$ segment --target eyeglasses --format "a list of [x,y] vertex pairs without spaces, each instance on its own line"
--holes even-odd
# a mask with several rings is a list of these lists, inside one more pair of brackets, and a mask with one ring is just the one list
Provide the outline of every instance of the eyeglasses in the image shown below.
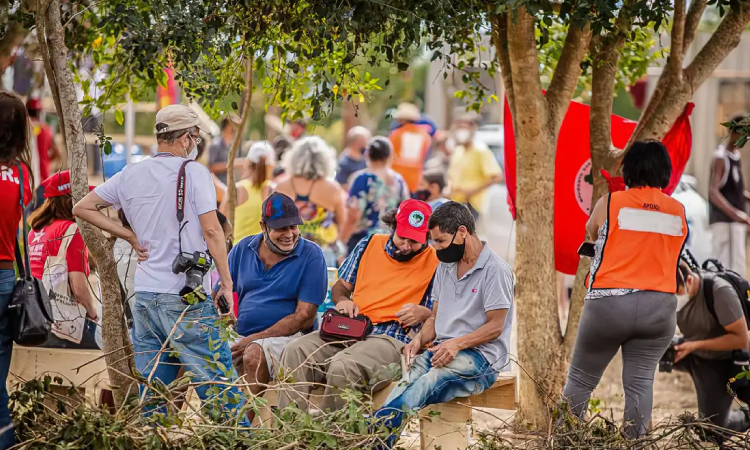
[[203,139],[200,135],[194,136],[195,135],[190,135],[190,137],[192,137],[195,142],[196,145],[200,145],[203,141]]

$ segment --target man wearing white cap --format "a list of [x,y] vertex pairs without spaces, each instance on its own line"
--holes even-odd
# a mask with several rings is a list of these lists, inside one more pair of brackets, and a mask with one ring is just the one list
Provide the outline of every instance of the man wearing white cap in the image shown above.
[[[159,152],[152,158],[130,165],[98,187],[75,206],[73,211],[76,216],[113,235],[129,242],[140,258],[135,277],[135,303],[132,336],[137,370],[150,381],[156,378],[168,385],[173,382],[182,366],[192,375],[193,382],[202,384],[195,389],[203,401],[209,397],[213,381],[235,380],[237,375],[232,366],[231,353],[227,343],[221,344],[220,330],[217,326],[219,316],[214,301],[224,295],[231,309],[233,284],[229,271],[224,233],[216,215],[216,196],[210,171],[200,163],[188,164],[197,157],[201,121],[195,112],[183,105],[170,105],[157,112],[155,128]],[[226,417],[236,414],[244,402],[243,394],[236,388],[229,389],[223,384],[219,390],[229,394],[229,402],[217,406]],[[204,255],[208,250],[219,272],[221,287],[216,299],[207,298],[208,268],[210,259]],[[131,226],[132,231],[102,213],[102,209],[109,206],[121,209]]]

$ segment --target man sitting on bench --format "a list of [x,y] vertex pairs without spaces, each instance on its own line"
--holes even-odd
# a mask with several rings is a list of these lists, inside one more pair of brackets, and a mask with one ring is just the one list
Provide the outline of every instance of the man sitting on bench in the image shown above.
[[418,330],[421,323],[432,315],[431,300],[432,282],[438,262],[434,249],[426,245],[429,217],[432,210],[425,202],[410,199],[401,203],[397,211],[385,215],[381,220],[395,230],[391,235],[372,235],[361,240],[339,270],[339,279],[332,288],[331,298],[338,310],[352,317],[363,313],[375,324],[372,333],[361,342],[328,344],[316,333],[301,337],[286,347],[281,358],[281,364],[297,384],[279,393],[279,405],[282,409],[294,401],[300,409],[308,410],[308,398],[316,382],[326,384],[323,400],[319,406],[323,411],[343,408],[345,404],[340,391],[349,388],[367,388],[376,392],[388,386],[393,379],[384,366],[400,362],[402,348],[410,342],[409,332]]
[[[496,381],[498,372],[508,370],[508,353],[512,326],[514,289],[512,271],[508,264],[493,252],[476,236],[474,219],[468,208],[460,203],[448,202],[435,209],[429,221],[430,234],[440,263],[435,274],[433,315],[427,320],[419,333],[403,350],[407,368],[406,380],[391,392],[383,407],[376,414],[376,418],[383,418],[386,426],[395,431],[401,426],[403,410],[417,410],[431,404],[447,402],[458,397],[467,397],[481,393]],[[398,435],[394,434],[388,444],[393,445]],[[420,354],[420,350],[431,343],[431,347]]]
[[[229,268],[239,300],[238,304],[237,331],[243,338],[231,346],[233,361],[240,375],[244,375],[250,392],[256,395],[260,394],[268,383],[277,373],[279,358],[285,346],[311,329],[317,308],[325,300],[327,279],[325,261],[321,248],[316,244],[301,237],[298,228],[302,221],[297,207],[291,198],[281,193],[273,193],[263,202],[261,210],[261,234],[247,236],[234,247],[229,255]],[[253,413],[249,412],[248,417],[252,420]]]

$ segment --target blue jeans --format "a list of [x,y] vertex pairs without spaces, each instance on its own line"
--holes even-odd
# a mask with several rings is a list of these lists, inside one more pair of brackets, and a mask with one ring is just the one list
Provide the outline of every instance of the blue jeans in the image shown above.
[[15,445],[14,433],[8,404],[9,398],[6,383],[9,371],[11,361],[13,345],[8,307],[9,302],[16,278],[14,270],[0,270],[0,383],[0,450],[4,450]]
[[[228,387],[222,383],[237,381],[237,374],[233,366],[229,344],[222,340],[218,320],[219,316],[211,299],[189,306],[182,302],[179,295],[144,292],[135,292],[134,323],[132,334],[137,369],[147,379],[154,370],[152,381],[158,379],[167,386],[176,379],[182,366],[192,374],[191,379],[192,383],[207,383],[196,387],[196,392],[204,403],[211,402],[211,416],[233,421],[244,405],[244,396],[236,386]],[[243,425],[248,426],[247,419],[244,414],[238,419]],[[163,344],[169,338],[170,342],[165,351],[159,354]],[[166,413],[166,405],[161,404],[157,412]],[[148,413],[154,412],[152,407],[144,409]],[[175,332],[169,335],[177,322]],[[179,320],[184,311],[184,316]]]
[[459,351],[454,360],[446,366],[439,368],[432,367],[431,360],[434,354],[430,351],[426,351],[417,356],[411,365],[409,374],[411,380],[408,384],[400,383],[390,394],[384,405],[375,414],[375,418],[382,419],[385,426],[394,432],[389,439],[388,443],[391,447],[396,441],[398,437],[397,431],[402,424],[404,410],[410,410],[415,411],[429,405],[447,402],[455,398],[477,395],[492,385],[497,380],[497,375],[481,352],[473,348]]

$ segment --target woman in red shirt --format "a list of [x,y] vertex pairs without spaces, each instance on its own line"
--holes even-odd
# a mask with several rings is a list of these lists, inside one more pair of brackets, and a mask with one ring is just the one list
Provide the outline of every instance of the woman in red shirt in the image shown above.
[[[6,381],[10,365],[13,346],[8,305],[16,277],[14,269],[14,251],[17,240],[19,226],[22,216],[22,202],[25,206],[31,201],[30,152],[27,138],[29,133],[28,128],[29,119],[23,102],[12,93],[0,91],[0,431],[0,449],[6,449],[14,445],[14,435],[8,405],[8,393],[6,387]],[[23,190],[23,200],[20,198]]]
[[[45,347],[62,348],[98,348],[95,338],[98,317],[99,301],[92,295],[88,278],[89,272],[87,250],[72,213],[73,205],[69,171],[63,171],[51,176],[42,183],[45,201],[28,219],[32,229],[28,236],[31,273],[35,278],[42,280],[47,290],[54,291],[50,298],[55,324]],[[67,279],[67,284],[60,282],[62,286],[54,287],[55,281]]]

